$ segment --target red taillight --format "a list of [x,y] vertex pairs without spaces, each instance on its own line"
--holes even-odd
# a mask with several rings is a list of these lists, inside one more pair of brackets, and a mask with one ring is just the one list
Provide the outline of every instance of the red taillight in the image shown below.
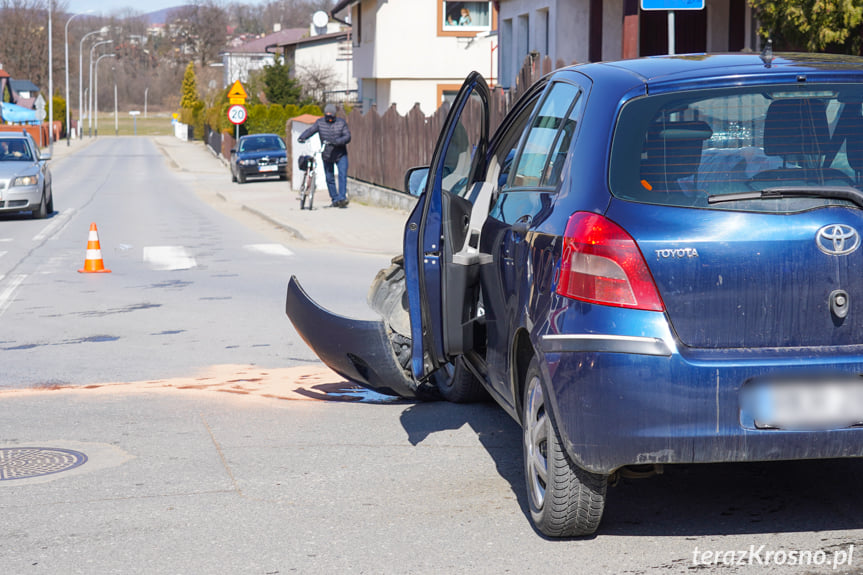
[[664,311],[664,306],[645,261],[633,238],[619,226],[603,216],[594,213],[578,212],[570,217],[565,232],[561,268],[556,293],[570,298],[598,304],[652,311]]

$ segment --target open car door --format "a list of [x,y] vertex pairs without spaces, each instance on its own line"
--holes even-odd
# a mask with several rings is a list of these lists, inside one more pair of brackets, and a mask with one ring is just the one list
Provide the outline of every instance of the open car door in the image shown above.
[[298,333],[326,365],[344,377],[376,391],[406,397],[437,398],[435,383],[426,380],[430,374],[472,345],[473,324],[476,320],[479,284],[478,263],[489,257],[478,253],[479,227],[488,210],[472,210],[472,202],[477,194],[485,194],[487,203],[488,189],[471,189],[475,176],[482,173],[488,142],[488,87],[479,73],[471,73],[452,105],[436,146],[424,189],[406,224],[404,239],[404,287],[381,290],[383,300],[398,303],[399,313],[404,313],[400,288],[408,292],[411,341],[406,336],[407,329],[395,331],[389,319],[359,320],[334,313],[317,304],[304,290],[295,276],[290,279],[286,296],[286,313]]
[[436,145],[424,190],[406,225],[404,239],[405,270],[412,341],[411,370],[414,378],[420,381],[472,346],[473,323],[477,320],[477,307],[479,284],[478,266],[483,260],[478,251],[479,232],[471,224],[473,186],[477,176],[483,173],[488,143],[489,89],[480,73],[473,72],[466,79],[452,105]]

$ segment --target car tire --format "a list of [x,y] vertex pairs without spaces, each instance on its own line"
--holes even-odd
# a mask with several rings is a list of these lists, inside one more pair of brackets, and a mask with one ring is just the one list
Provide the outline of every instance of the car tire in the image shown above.
[[441,396],[452,403],[467,403],[483,401],[490,399],[487,391],[465,364],[465,359],[461,355],[436,372],[434,379]]
[[577,466],[566,452],[561,442],[559,432],[546,399],[547,388],[535,357],[528,368],[522,409],[523,441],[525,472],[531,518],[536,528],[548,537],[573,537],[591,535],[598,528],[604,509],[608,479],[607,475],[591,473]]
[[33,210],[31,215],[33,219],[42,219],[46,218],[48,213],[47,208],[46,200],[44,190],[41,196],[40,204],[37,209]]
[[231,172],[231,182],[235,183],[237,182],[237,178],[236,174],[232,169]]
[[48,201],[46,209],[48,215],[53,214],[55,210],[54,211],[53,190],[49,188]]
[[243,184],[246,182],[246,178],[244,174],[240,171],[238,171],[237,176],[237,181],[239,184]]

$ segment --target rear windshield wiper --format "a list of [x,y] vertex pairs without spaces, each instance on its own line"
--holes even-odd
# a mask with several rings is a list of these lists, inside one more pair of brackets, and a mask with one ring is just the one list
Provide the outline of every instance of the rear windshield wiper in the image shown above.
[[757,191],[715,195],[708,196],[708,204],[714,204],[738,201],[779,199],[786,198],[827,198],[851,201],[859,207],[863,208],[863,192],[851,186],[832,186],[810,187],[780,186],[782,187],[772,187]]

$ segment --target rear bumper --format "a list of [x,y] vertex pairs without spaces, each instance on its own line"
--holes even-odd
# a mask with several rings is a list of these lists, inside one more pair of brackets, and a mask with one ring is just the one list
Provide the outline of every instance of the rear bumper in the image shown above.
[[678,348],[662,313],[639,312],[641,321],[627,322],[631,332],[645,334],[635,337],[591,333],[539,336],[538,343],[556,420],[568,452],[579,465],[594,472],[608,473],[624,465],[660,463],[701,463],[863,457],[863,428],[853,428],[824,431],[792,431],[757,428],[753,417],[743,406],[741,390],[752,379],[848,374],[863,374],[863,355],[837,355],[826,350],[764,351],[747,350],[736,354],[713,351],[696,351]]

